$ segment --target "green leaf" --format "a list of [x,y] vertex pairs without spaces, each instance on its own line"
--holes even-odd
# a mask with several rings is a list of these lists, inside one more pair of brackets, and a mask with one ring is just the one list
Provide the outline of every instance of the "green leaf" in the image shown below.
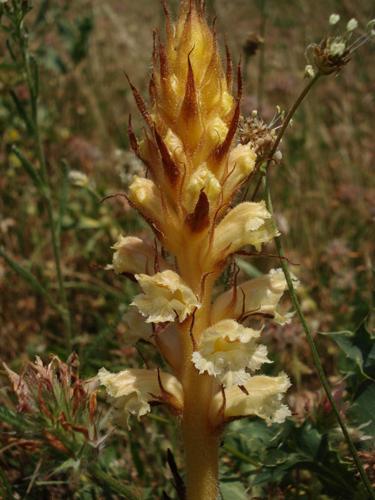
[[0,468],[0,493],[1,497],[5,500],[10,500],[14,498],[14,496],[12,492],[12,488],[10,483],[7,478],[4,471],[3,471],[1,467]]
[[32,122],[28,114],[28,113],[23,104],[18,98],[17,94],[12,90],[10,90],[10,94],[12,98],[18,113],[20,117],[24,122],[27,128],[29,134],[33,134],[34,127]]
[[375,436],[375,384],[371,384],[355,399],[354,403],[348,411],[348,415],[355,420],[360,423],[369,425],[364,426],[363,430],[363,434]]
[[16,413],[2,405],[1,407],[0,405],[0,421],[5,423],[9,425],[14,429],[21,431],[22,431],[26,430],[29,426],[26,420]]
[[373,379],[365,370],[365,366],[372,370],[375,366],[370,366],[371,362],[375,356],[375,341],[370,336],[364,327],[359,329],[356,333],[350,331],[328,332],[320,332],[320,334],[331,337],[336,343],[347,358],[354,362],[354,363],[358,368],[363,376],[368,379]]
[[254,265],[253,265],[245,260],[240,258],[236,258],[236,262],[240,269],[251,278],[255,278],[263,275],[262,274]]
[[248,495],[242,483],[238,482],[220,482],[220,496],[222,500],[248,500]]
[[30,161],[26,158],[20,150],[16,146],[12,146],[12,150],[17,157],[20,161],[24,169],[29,176],[40,193],[44,196],[46,195],[46,187],[42,179],[37,171]]
[[38,293],[44,297],[53,308],[61,314],[62,312],[60,308],[54,301],[50,295],[48,291],[37,279],[29,270],[19,264],[0,246],[0,255],[14,272],[15,272],[25,281]]

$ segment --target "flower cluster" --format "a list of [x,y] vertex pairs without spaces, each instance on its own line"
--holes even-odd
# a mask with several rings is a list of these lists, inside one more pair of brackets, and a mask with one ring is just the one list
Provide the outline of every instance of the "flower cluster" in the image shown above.
[[340,33],[337,28],[340,21],[340,14],[332,13],[329,18],[330,32],[319,44],[312,44],[308,47],[308,51],[311,61],[305,68],[305,75],[310,78],[315,77],[318,73],[322,75],[328,75],[334,73],[338,73],[350,60],[354,52],[371,38],[375,35],[374,26],[375,20],[371,20],[366,27],[366,32],[355,38],[354,32],[358,29],[359,25],[357,19],[351,18],[347,23],[344,33]]
[[130,83],[137,105],[147,125],[141,139],[137,138],[129,121],[129,135],[132,148],[145,166],[145,177],[135,176],[128,193],[129,202],[147,221],[155,237],[154,244],[133,236],[121,236],[114,246],[113,268],[116,273],[131,275],[139,285],[140,292],[134,299],[125,318],[128,329],[128,343],[134,343],[141,339],[154,345],[170,365],[172,374],[149,369],[128,369],[116,374],[103,369],[98,374],[100,381],[121,410],[139,417],[150,411],[152,404],[165,404],[186,419],[195,412],[190,410],[199,399],[199,392],[203,386],[208,387],[207,411],[202,413],[208,420],[208,428],[219,429],[226,421],[250,415],[261,417],[270,423],[283,421],[290,412],[281,399],[290,385],[285,373],[275,377],[257,374],[264,363],[270,363],[266,347],[259,343],[266,320],[285,323],[289,318],[281,313],[278,305],[287,285],[281,270],[276,269],[261,277],[234,286],[218,295],[214,291],[215,282],[225,269],[231,257],[248,245],[258,252],[279,233],[264,202],[242,202],[233,207],[235,196],[253,173],[260,150],[259,142],[237,140],[241,91],[241,73],[237,70],[237,91],[233,92],[233,66],[228,50],[226,69],[222,66],[215,35],[205,21],[202,6],[192,2],[183,2],[177,22],[173,25],[166,7],[166,34],[164,43],[159,33],[154,36],[153,69],[149,88],[151,105],[147,106],[137,89]]

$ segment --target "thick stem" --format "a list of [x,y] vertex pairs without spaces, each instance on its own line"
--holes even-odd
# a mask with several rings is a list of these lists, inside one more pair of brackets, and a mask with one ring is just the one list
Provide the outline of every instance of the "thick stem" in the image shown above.
[[212,378],[205,375],[199,375],[191,362],[190,369],[185,380],[184,391],[185,395],[183,421],[182,425],[186,464],[186,474],[187,500],[216,500],[218,495],[218,484],[219,434],[210,428],[208,416],[209,407],[208,403],[212,397]]
[[[212,274],[207,277],[201,298],[201,308],[195,311],[193,324],[185,325],[181,330],[181,340],[183,347],[183,354],[184,364],[182,378],[182,382],[184,390],[184,407],[182,425],[182,433],[186,463],[186,476],[187,500],[216,500],[218,496],[218,487],[219,433],[209,423],[209,411],[215,382],[213,378],[207,375],[200,375],[191,360],[195,342],[198,343],[203,331],[209,324],[212,289],[216,277]],[[190,253],[182,255],[178,260],[180,273],[192,289],[199,293],[201,286],[202,272],[197,265],[199,258],[199,249],[190,244]],[[188,244],[185,248],[189,248]]]

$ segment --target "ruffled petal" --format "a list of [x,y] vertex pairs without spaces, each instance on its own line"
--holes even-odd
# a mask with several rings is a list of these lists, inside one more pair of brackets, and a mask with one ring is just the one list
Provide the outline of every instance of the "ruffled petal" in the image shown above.
[[276,377],[264,376],[253,376],[244,384],[242,388],[235,386],[225,389],[225,404],[223,398],[223,394],[219,392],[214,397],[211,407],[211,416],[214,421],[219,421],[223,416],[226,421],[237,418],[249,416],[257,416],[265,420],[268,424],[277,423],[282,423],[286,417],[291,415],[289,408],[281,402],[290,385],[289,377],[283,373]]
[[152,338],[153,332],[151,324],[146,323],[142,315],[138,311],[136,307],[130,306],[128,310],[122,318],[122,320],[126,327],[126,332],[124,337],[124,341],[126,345],[134,345],[140,340],[144,340],[148,342],[152,342]]
[[277,307],[282,296],[287,287],[287,284],[282,269],[273,269],[266,275],[245,282],[237,286],[236,291],[232,288],[218,297],[213,305],[211,319],[213,323],[229,317],[237,319],[252,315],[263,315],[271,318],[278,323],[283,324],[290,320],[290,315],[282,315]]
[[151,276],[143,274],[137,274],[136,278],[144,293],[136,296],[131,305],[136,306],[142,315],[147,317],[146,322],[151,323],[169,322],[176,320],[183,322],[188,315],[192,314],[195,309],[200,307],[199,301],[195,294],[186,284],[178,274],[170,270],[167,270]]
[[260,335],[260,332],[244,326],[233,320],[227,319],[217,323],[204,330],[200,339],[197,351],[192,354],[192,360],[195,366],[200,373],[205,372],[214,377],[218,377],[224,386],[228,387],[232,385],[242,385],[250,378],[250,374],[247,370],[255,371],[259,369],[262,364],[270,361],[267,357],[267,351],[266,347],[257,345],[257,341]]
[[107,392],[111,397],[116,399],[116,406],[128,415],[136,415],[138,418],[146,414],[151,410],[150,402],[164,402],[176,407],[182,408],[183,397],[181,383],[173,376],[163,372],[159,373],[155,370],[137,369],[130,369],[122,371],[118,373],[112,373],[101,367],[98,373],[98,377],[100,384],[105,386]]
[[[111,248],[115,250],[111,266],[117,274],[129,273],[134,274],[138,273],[149,272],[153,270],[155,263],[155,249],[149,244],[137,237],[131,236],[123,236],[121,234],[117,241]],[[160,266],[160,259],[158,259],[158,263]]]
[[212,249],[212,256],[217,261],[222,260],[227,256],[237,251],[247,245],[253,245],[258,251],[262,244],[271,240],[279,234],[275,227],[270,214],[266,208],[264,201],[259,202],[247,202],[241,203],[231,210],[218,225],[215,230],[215,234]]

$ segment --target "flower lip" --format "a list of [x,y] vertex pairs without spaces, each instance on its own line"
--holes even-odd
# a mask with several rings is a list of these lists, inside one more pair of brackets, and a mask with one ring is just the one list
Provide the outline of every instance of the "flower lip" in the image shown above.
[[[279,324],[283,324],[289,321],[289,315],[282,315],[278,310],[278,304],[287,286],[284,274],[282,269],[272,269],[269,273],[258,278],[249,280],[225,292],[218,297],[213,304],[211,312],[211,321],[214,323],[229,317],[239,319],[253,314],[270,317]],[[297,285],[298,280],[295,279]]]
[[228,319],[220,321],[204,330],[200,339],[198,350],[193,353],[192,360],[195,366],[200,373],[206,373],[219,379],[225,387],[244,384],[251,376],[249,372],[258,370],[263,363],[269,363],[270,361],[267,357],[267,350],[265,346],[256,344],[261,332],[245,327],[233,320]]
[[191,289],[186,284],[178,274],[171,270],[166,270],[151,276],[144,274],[137,274],[136,278],[144,293],[136,296],[131,305],[136,306],[142,315],[147,317],[146,323],[163,323],[177,320],[182,323],[197,308],[202,307],[197,297]]
[[129,415],[136,415],[138,418],[150,412],[151,408],[150,403],[155,402],[166,403],[176,410],[181,410],[183,403],[182,388],[180,383],[173,375],[156,370],[140,369],[129,369],[114,373],[109,372],[105,368],[101,368],[98,373],[98,377],[100,384],[105,386],[109,396],[118,400],[117,405],[121,410]]
[[282,402],[283,397],[290,386],[290,382],[288,377],[284,372],[278,376],[274,377],[262,375],[251,377],[241,388],[237,386],[233,386],[224,390],[224,393],[218,392],[214,397],[211,406],[210,412],[211,420],[217,425],[235,419],[250,416],[257,416],[265,420],[268,424],[284,422],[285,418],[291,415],[289,408]]

